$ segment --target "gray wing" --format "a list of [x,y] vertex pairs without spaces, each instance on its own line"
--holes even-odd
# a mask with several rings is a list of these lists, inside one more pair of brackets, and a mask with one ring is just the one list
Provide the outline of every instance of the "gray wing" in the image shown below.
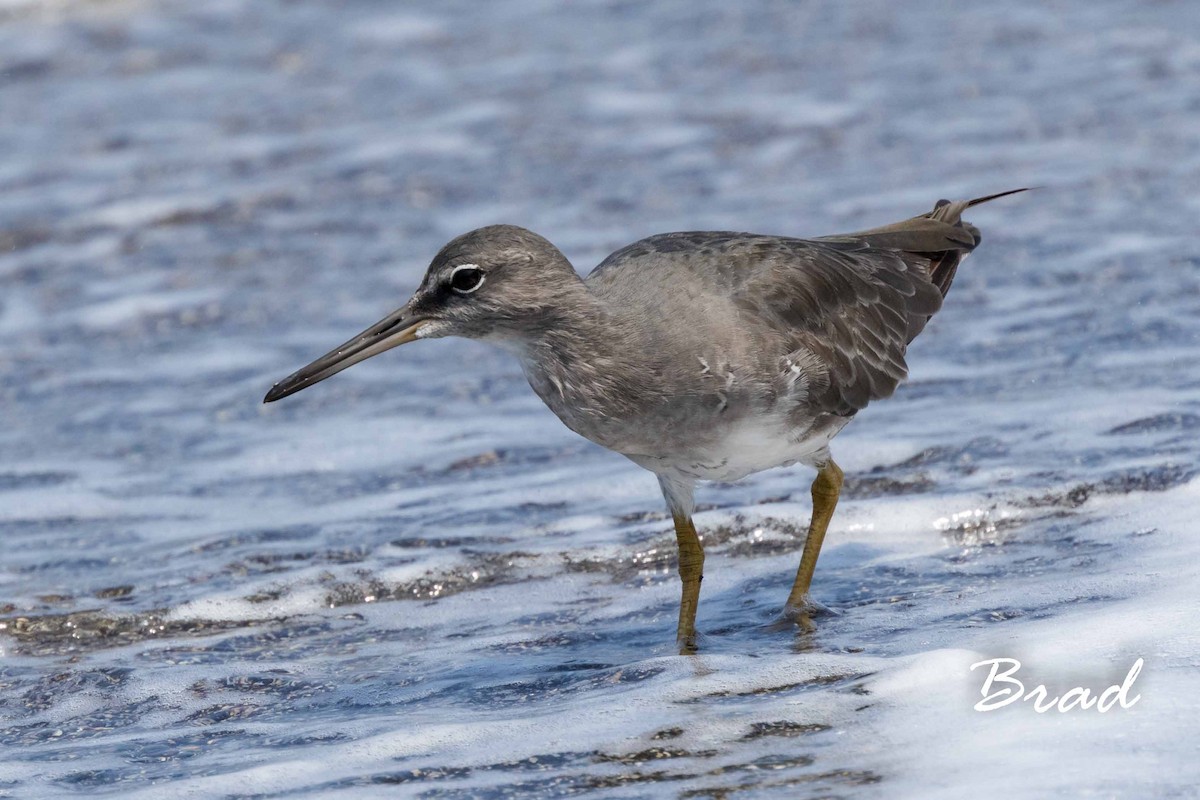
[[735,300],[747,312],[772,321],[779,330],[790,331],[801,360],[810,365],[809,404],[833,414],[852,415],[875,399],[890,396],[906,375],[905,349],[938,309],[950,288],[960,262],[982,241],[978,229],[960,218],[967,208],[1024,190],[1020,189],[970,200],[937,202],[932,211],[911,219],[867,231],[812,240],[784,240],[749,273]]
[[939,201],[929,213],[881,228],[811,240],[728,232],[686,232],[658,235],[635,243],[609,256],[589,277],[589,282],[610,283],[621,270],[671,266],[690,271],[690,280],[732,302],[747,331],[760,340],[763,358],[781,358],[807,378],[807,410],[849,416],[873,400],[890,396],[906,375],[905,349],[939,309],[962,259],[981,242],[979,231],[960,218],[964,209],[1013,192],[967,201]]
[[734,301],[745,314],[772,329],[787,349],[789,361],[804,371],[808,382],[809,409],[848,417],[864,407],[872,400],[890,396],[906,375],[905,348],[942,304],[942,294],[930,278],[927,260],[872,247],[862,238],[820,241],[783,241],[761,249],[755,266],[733,296]]

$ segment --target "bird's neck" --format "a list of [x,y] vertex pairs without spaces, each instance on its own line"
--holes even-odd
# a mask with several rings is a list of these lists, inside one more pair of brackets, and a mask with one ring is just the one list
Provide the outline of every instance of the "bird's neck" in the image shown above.
[[553,322],[526,336],[516,350],[530,384],[539,396],[570,428],[601,445],[617,448],[607,432],[611,423],[623,417],[637,415],[655,389],[654,382],[645,375],[646,354],[636,352],[630,347],[626,321],[618,311],[609,308],[580,282],[578,295],[559,307],[563,312]]
[[619,320],[580,282],[559,300],[533,330],[528,330],[519,345],[519,354],[527,368],[541,368],[549,373],[566,378],[576,378],[598,370],[597,365],[606,364],[618,354],[613,339]]

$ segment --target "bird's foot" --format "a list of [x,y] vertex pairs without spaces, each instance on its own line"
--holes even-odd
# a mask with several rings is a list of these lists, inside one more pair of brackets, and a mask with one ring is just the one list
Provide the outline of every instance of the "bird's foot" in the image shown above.
[[784,608],[779,618],[768,627],[772,630],[784,630],[798,628],[804,633],[810,633],[816,630],[814,618],[825,616],[837,616],[839,612],[816,601],[806,594],[799,603],[788,603]]
[[690,635],[680,635],[677,639],[677,644],[679,655],[695,655],[699,648],[697,643],[698,635],[693,631]]
[[802,597],[800,602],[795,604],[791,603],[786,604],[783,611],[784,618],[790,619],[799,616],[815,617],[826,616],[838,616],[841,612],[820,603],[807,594]]

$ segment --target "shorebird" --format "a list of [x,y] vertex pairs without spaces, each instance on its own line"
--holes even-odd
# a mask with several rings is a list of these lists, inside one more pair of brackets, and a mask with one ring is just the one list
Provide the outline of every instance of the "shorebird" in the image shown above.
[[677,637],[681,654],[696,652],[695,622],[705,554],[692,518],[697,480],[733,481],[764,469],[801,463],[818,470],[811,486],[812,514],[800,563],[782,615],[808,629],[816,605],[809,596],[814,569],[839,496],[844,474],[830,455],[829,441],[872,401],[890,396],[907,374],[906,349],[940,307],[961,262],[981,241],[979,230],[961,219],[965,209],[1024,189],[969,200],[937,202],[932,211],[898,223],[858,232],[810,239],[731,232],[679,232],[650,236],[614,252],[583,279],[554,244],[529,230],[509,225],[486,226],[453,239],[435,256],[415,293],[405,304],[368,329],[276,384],[263,400],[268,403],[300,391],[370,357],[411,341],[456,335],[494,343],[516,355],[533,390],[569,429],[655,473],[673,520],[682,588]]

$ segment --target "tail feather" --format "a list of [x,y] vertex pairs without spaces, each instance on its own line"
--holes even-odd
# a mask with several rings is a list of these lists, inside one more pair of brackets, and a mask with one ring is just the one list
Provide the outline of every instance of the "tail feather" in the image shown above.
[[1028,191],[1027,187],[1002,192],[965,201],[957,201],[939,200],[927,217],[958,228],[969,234],[973,241],[970,247],[919,252],[915,254],[928,258],[930,279],[937,286],[943,297],[947,295],[960,264],[971,251],[981,243],[982,237],[979,229],[961,219],[962,213],[967,209],[996,199],[1021,192]]
[[1028,191],[1034,187],[1024,187],[1005,191],[973,199],[967,202],[966,207],[972,207],[997,199],[1007,196]]
[[996,199],[1029,190],[1021,188],[972,199],[955,201],[939,200],[931,211],[908,220],[839,237],[857,239],[872,247],[902,252],[925,262],[931,279],[944,297],[949,290],[960,262],[983,240],[979,229],[961,219],[963,212],[970,208]]
[[[890,251],[898,255],[915,269],[924,270],[943,298],[947,295],[961,261],[980,244],[982,238],[979,229],[962,219],[963,212],[970,208],[996,199],[1029,190],[1021,188],[972,199],[955,201],[939,200],[931,211],[910,219],[880,227],[853,233],[822,237],[824,241]],[[910,314],[909,341],[917,336],[931,316],[925,313]]]

